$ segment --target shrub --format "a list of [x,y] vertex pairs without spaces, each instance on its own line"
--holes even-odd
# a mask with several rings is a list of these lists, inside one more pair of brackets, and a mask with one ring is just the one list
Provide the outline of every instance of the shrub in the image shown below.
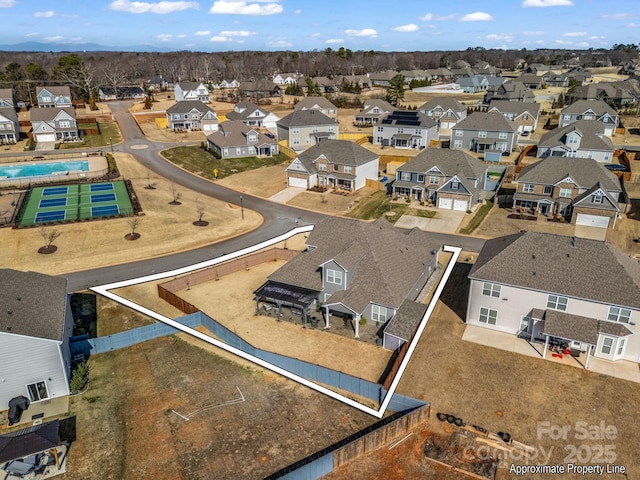
[[85,386],[88,381],[89,370],[87,365],[85,362],[78,363],[72,373],[70,384],[70,387],[73,392],[78,392],[82,390]]

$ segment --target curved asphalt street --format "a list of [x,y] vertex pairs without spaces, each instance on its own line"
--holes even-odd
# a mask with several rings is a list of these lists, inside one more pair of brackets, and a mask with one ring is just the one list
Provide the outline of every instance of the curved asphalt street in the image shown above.
[[[91,286],[115,282],[170,270],[208,260],[239,249],[250,246],[288,231],[295,227],[296,219],[300,218],[300,225],[313,224],[323,217],[323,214],[300,209],[276,203],[243,193],[242,205],[261,214],[264,220],[260,227],[241,236],[192,250],[150,259],[122,264],[118,264],[117,257],[113,259],[116,265],[81,271],[64,275],[67,279],[69,292],[84,290]],[[114,152],[125,152],[131,154],[142,164],[154,173],[188,189],[236,205],[240,205],[240,193],[221,186],[189,173],[164,160],[159,154],[162,150],[177,144],[148,141],[128,110],[132,102],[112,102],[110,106],[124,138],[124,142],[113,146]],[[459,246],[468,251],[479,252],[485,240],[475,238],[448,234],[434,233],[434,237],[444,244]]]

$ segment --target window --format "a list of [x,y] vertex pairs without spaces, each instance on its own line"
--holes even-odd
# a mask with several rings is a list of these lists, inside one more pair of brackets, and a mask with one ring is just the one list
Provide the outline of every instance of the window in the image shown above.
[[344,173],[348,173],[348,174],[352,173],[352,166],[344,166],[343,169]]
[[623,308],[611,306],[609,307],[609,311],[607,319],[611,321],[623,323],[630,323],[631,311],[632,310]]
[[534,184],[524,184],[523,187],[523,192],[526,193],[533,193],[534,191]]
[[544,188],[544,194],[547,195],[551,195],[553,192],[553,186],[551,185],[545,185]]
[[300,139],[298,137],[294,137],[293,140],[293,145],[299,145],[300,143]]
[[610,161],[611,157],[611,153],[609,152],[608,152],[604,154],[604,160],[606,161]]
[[327,171],[327,165],[323,163],[319,164],[318,165],[318,170],[321,171]]
[[256,142],[257,140],[257,136],[255,135],[250,135],[247,137],[249,142]]
[[313,126],[315,127],[312,127],[312,133],[318,133],[319,129],[317,126]]
[[455,136],[458,137],[462,137],[463,135],[463,131],[461,130],[455,130]]
[[398,127],[397,129],[397,133],[400,134],[404,133],[403,132],[403,128],[402,127]]
[[430,176],[429,179],[429,184],[434,185],[438,185],[439,183],[439,177],[435,176]]
[[584,115],[583,119],[586,120],[592,120],[595,118],[591,115]]
[[36,402],[50,398],[49,397],[48,390],[45,381],[40,381],[35,383],[27,385],[27,389],[29,397],[32,402]]
[[569,198],[573,197],[572,196],[572,189],[568,188],[561,188],[559,194],[560,197]]
[[300,133],[300,131],[299,127],[294,127],[293,129],[293,133],[296,134]]
[[384,127],[380,126],[378,126],[377,129],[378,132],[382,132],[384,131]]
[[547,308],[556,310],[561,311],[566,311],[567,307],[568,299],[569,298],[555,295],[548,295],[547,304]]
[[59,122],[60,128],[70,128],[70,122],[68,121],[61,121]]
[[342,271],[338,271],[329,269],[327,269],[327,277],[326,279],[327,283],[330,283],[338,285],[342,285]]
[[424,182],[425,177],[424,174],[418,174],[417,177],[417,182],[421,183],[425,183]]
[[483,307],[480,308],[479,322],[491,325],[496,325],[497,319],[497,314],[498,314],[497,310],[490,309]]
[[224,148],[223,151],[223,156],[227,157],[229,154],[228,148]]
[[192,113],[191,115],[191,119],[193,120],[197,120],[198,118],[198,114],[196,113]]
[[415,133],[419,135],[421,134],[421,130],[420,128],[416,128]]
[[462,141],[460,140],[455,140],[454,143],[454,148],[462,148]]
[[459,190],[459,181],[456,179],[452,179],[451,184],[451,189],[457,190],[458,188]]
[[605,355],[610,355],[612,351],[612,348],[614,340],[612,337],[603,337],[603,342],[601,348],[601,353]]
[[400,175],[400,179],[404,181],[410,181],[411,179],[411,173],[409,172],[401,172]]
[[384,323],[386,320],[387,312],[387,308],[382,306],[376,305],[372,305],[372,320],[376,322],[377,323]]
[[602,204],[603,202],[603,196],[600,194],[594,194],[592,197],[592,203],[597,204]]
[[567,144],[578,144],[578,137],[574,135],[571,135],[567,137]]
[[478,138],[486,138],[487,136],[487,132],[485,131],[479,131],[478,134]]
[[621,356],[624,352],[625,342],[626,339],[625,338],[621,338],[618,343],[618,348],[616,354],[617,356]]
[[240,148],[236,148],[236,155],[241,155],[242,153],[242,149]]
[[507,132],[499,132],[498,137],[500,139],[507,139]]
[[333,166],[333,170],[334,172],[338,172],[339,170],[339,166],[338,164],[334,164]]
[[334,126],[328,126],[327,129],[328,132],[334,132]]
[[499,298],[501,293],[501,285],[485,282],[483,284],[483,295],[492,297]]
[[564,120],[569,120],[571,119],[571,115],[569,114],[564,114],[563,116]]

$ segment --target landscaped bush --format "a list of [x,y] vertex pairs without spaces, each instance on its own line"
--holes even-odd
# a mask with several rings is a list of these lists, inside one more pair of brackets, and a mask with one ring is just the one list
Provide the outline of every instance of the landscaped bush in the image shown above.
[[85,362],[78,363],[73,370],[70,383],[70,387],[73,392],[80,392],[84,388],[88,381],[89,373],[89,368]]

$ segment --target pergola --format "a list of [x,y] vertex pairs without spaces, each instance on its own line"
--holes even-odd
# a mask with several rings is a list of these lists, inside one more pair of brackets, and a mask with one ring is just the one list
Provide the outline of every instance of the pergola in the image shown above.
[[320,292],[316,290],[306,288],[282,283],[269,280],[254,292],[256,305],[256,314],[259,314],[259,302],[267,302],[276,305],[276,315],[279,316],[283,306],[296,308],[302,311],[303,325],[306,325],[309,315],[309,309],[315,302]]

